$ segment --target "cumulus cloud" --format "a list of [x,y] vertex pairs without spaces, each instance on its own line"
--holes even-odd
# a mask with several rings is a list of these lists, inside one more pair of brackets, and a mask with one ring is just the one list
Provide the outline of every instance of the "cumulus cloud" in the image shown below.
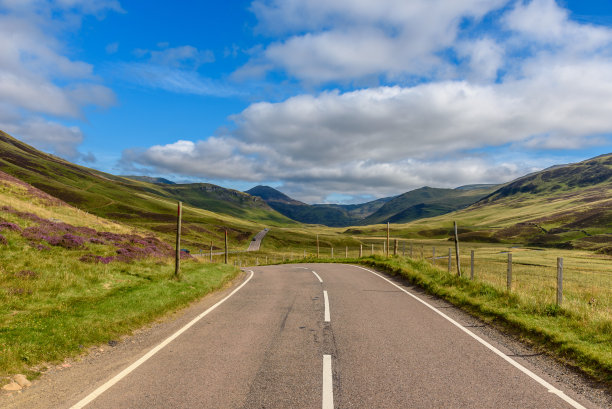
[[[184,141],[124,152],[124,162],[164,172],[221,180],[275,181],[302,200],[318,202],[333,194],[386,196],[426,185],[453,187],[463,184],[503,182],[555,162],[545,160],[531,161],[529,152],[546,150],[567,151],[585,146],[610,145],[612,101],[612,29],[571,21],[569,13],[553,0],[508,1],[414,1],[388,0],[377,2],[344,1],[256,1],[251,5],[260,22],[259,31],[284,37],[253,51],[253,58],[237,75],[283,71],[291,78],[312,83],[343,83],[379,75],[391,80],[414,75],[420,80],[348,91],[332,90],[294,96],[278,103],[256,102],[231,118],[235,127],[216,136],[196,142]],[[500,159],[500,146],[524,152],[512,161]],[[483,27],[479,22],[485,15],[490,19]]]
[[71,59],[61,39],[62,34],[79,28],[82,17],[88,13],[102,18],[107,11],[123,11],[117,1],[69,0],[46,1],[42,0],[0,0],[0,87],[1,107],[7,112],[12,112],[11,116],[4,115],[0,127],[37,146],[70,158],[78,158],[77,147],[84,137],[78,128],[65,126],[43,117],[68,118],[83,118],[82,108],[89,105],[107,107],[115,103],[115,95],[110,89],[100,84],[93,72],[93,66],[85,62]]

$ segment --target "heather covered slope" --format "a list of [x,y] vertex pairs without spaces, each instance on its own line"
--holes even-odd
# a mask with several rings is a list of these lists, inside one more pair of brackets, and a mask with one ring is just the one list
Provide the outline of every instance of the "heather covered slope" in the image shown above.
[[184,213],[184,236],[186,245],[207,249],[211,240],[219,244],[223,239],[224,229],[229,228],[230,240],[242,245],[247,243],[250,237],[267,225],[291,225],[295,223],[273,210],[262,200],[237,191],[208,184],[157,184],[115,176],[77,165],[37,150],[0,131],[0,170],[12,175],[63,201],[95,215],[153,231],[172,242],[172,235],[175,229],[176,201],[180,200],[188,205]]

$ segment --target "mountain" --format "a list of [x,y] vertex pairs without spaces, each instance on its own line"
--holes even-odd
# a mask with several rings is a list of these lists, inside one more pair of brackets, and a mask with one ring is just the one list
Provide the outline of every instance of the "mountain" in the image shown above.
[[218,243],[221,239],[225,228],[229,228],[230,240],[246,241],[264,225],[295,225],[296,223],[270,208],[263,200],[238,191],[204,183],[180,185],[151,183],[113,175],[70,163],[63,159],[39,151],[5,133],[0,130],[0,170],[21,180],[65,202],[95,215],[153,231],[169,237],[175,229],[176,211],[176,202],[180,201],[202,210],[188,209],[184,212],[185,238],[186,242],[210,243],[211,239]]
[[354,205],[318,204],[311,205],[295,200],[275,189],[267,186],[257,186],[245,192],[251,195],[259,197],[266,201],[269,206],[291,219],[304,223],[313,224],[320,224],[332,227],[343,227],[352,225],[357,223],[363,218],[380,208],[384,203],[391,199],[380,199],[362,204]]
[[[545,247],[573,248],[597,251],[612,255],[612,154],[607,154],[577,163],[553,167],[524,176],[501,186],[470,206],[452,213],[415,221],[395,227],[396,235],[408,238],[453,238],[453,221],[458,222],[461,242],[488,242],[529,245]],[[374,235],[378,227],[361,227],[358,232],[351,228],[350,234]]]
[[447,189],[424,187],[405,193],[394,198],[386,203],[374,213],[360,221],[361,225],[377,224],[386,222],[397,223],[404,223],[421,218],[432,217],[451,212],[468,206],[476,202],[489,194],[494,190],[496,185],[473,185],[452,189]]
[[142,176],[132,175],[123,175],[122,177],[134,180],[158,184],[176,184],[176,183],[167,179],[159,177]]

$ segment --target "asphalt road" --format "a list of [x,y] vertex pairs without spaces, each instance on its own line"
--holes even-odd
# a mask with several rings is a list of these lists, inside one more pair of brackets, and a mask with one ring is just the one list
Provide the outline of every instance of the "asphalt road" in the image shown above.
[[261,243],[266,234],[268,233],[269,229],[267,228],[258,233],[250,243],[248,248],[247,251],[257,251],[260,249]]
[[255,267],[243,283],[208,310],[194,317],[182,332],[151,351],[144,350],[130,362],[122,361],[89,380],[75,381],[71,392],[65,392],[64,407],[111,408],[494,408],[597,408],[573,391],[568,391],[509,350],[453,318],[446,305],[412,292],[360,267],[343,265],[314,264]]

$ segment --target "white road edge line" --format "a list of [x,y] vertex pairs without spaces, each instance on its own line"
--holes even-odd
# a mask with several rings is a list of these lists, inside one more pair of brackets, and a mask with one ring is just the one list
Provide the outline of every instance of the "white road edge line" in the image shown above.
[[323,292],[324,296],[324,303],[325,307],[324,320],[326,322],[330,322],[330,315],[329,300],[327,291],[324,290]]
[[316,276],[316,278],[320,281],[318,282],[323,283],[323,281],[319,275],[314,271],[311,272]]
[[206,310],[165,340],[149,351],[149,352],[102,385],[86,397],[70,408],[71,409],[79,409],[83,408],[94,400],[141,365],[183,333],[223,303],[237,292],[250,281],[254,274],[252,270],[250,270],[250,275],[247,280],[234,290],[227,296]]
[[333,388],[332,365],[332,360],[331,355],[323,355],[323,375],[322,398],[322,409],[334,409],[333,396]]
[[373,274],[386,281],[426,306],[447,320],[487,348],[519,370],[530,377],[544,387],[551,393],[556,395],[576,409],[586,409],[585,407],[568,396],[562,391],[558,389],[519,363],[509,357],[498,349],[463,326],[459,323],[437,309],[433,306],[381,275],[369,269],[360,266],[350,265],[350,266],[365,270]]

